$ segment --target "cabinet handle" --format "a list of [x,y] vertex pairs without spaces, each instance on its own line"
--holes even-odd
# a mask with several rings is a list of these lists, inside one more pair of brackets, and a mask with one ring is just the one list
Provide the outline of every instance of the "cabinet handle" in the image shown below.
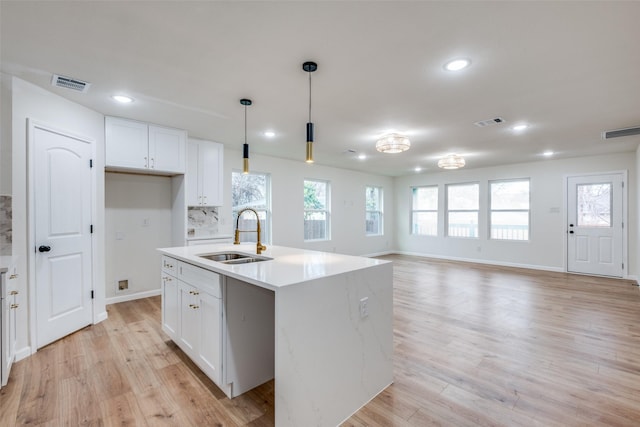
[[20,306],[17,304],[11,304],[10,307],[10,309],[16,309]]
[[13,290],[8,294],[11,295],[18,295],[19,292],[17,290]]
[[14,279],[18,277],[18,274],[13,274],[9,276],[10,281],[12,279]]
[[189,294],[192,295],[199,295],[199,292],[197,291],[189,291]]
[[207,195],[203,196],[203,204],[206,205],[207,201],[207,196],[205,196]]
[[148,165],[148,158],[146,157],[144,157],[145,164],[144,167],[146,168],[150,167]]
[[154,158],[151,158],[151,168],[154,169],[155,167],[155,162]]

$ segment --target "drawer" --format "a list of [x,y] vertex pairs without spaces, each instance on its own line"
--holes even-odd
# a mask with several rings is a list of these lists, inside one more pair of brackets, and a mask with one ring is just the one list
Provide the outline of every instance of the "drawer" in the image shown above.
[[167,274],[169,274],[175,276],[177,275],[177,269],[178,261],[172,258],[166,256],[162,256],[162,271]]
[[220,275],[214,272],[180,261],[178,264],[179,267],[178,274],[179,279],[191,285],[196,287],[203,292],[205,292],[216,298],[221,298],[221,279]]

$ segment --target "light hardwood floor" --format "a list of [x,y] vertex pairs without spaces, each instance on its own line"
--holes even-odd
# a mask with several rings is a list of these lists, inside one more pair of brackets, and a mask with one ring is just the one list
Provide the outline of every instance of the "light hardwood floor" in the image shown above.
[[[640,426],[640,289],[627,281],[509,268],[504,268],[395,255],[383,258],[394,260],[394,384],[343,424],[347,426],[585,426]],[[108,306],[109,318],[46,347],[33,356],[15,364],[8,386],[0,390],[0,425],[77,426],[273,426],[273,381],[230,401],[184,355],[160,329],[160,299],[156,297]]]

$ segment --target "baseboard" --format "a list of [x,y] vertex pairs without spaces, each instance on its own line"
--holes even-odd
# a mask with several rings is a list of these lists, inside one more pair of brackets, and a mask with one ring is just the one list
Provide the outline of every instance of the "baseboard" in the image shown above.
[[556,272],[565,272],[564,268],[528,264],[504,262],[489,260],[445,256],[433,254],[429,254],[403,251],[394,251],[396,254],[438,259],[473,263],[498,266],[520,268]]
[[107,297],[105,301],[106,305],[123,302],[146,298],[149,297],[156,296],[161,294],[161,289],[156,290],[146,291],[140,292],[119,296],[108,298]]
[[97,315],[94,319],[94,324],[100,323],[108,318],[108,314],[106,310]]
[[28,357],[32,355],[31,347],[30,346],[26,346],[19,350],[16,350],[14,363],[15,362],[17,362]]
[[380,252],[368,254],[360,255],[363,257],[370,257],[368,258],[383,256],[387,255],[391,255],[397,253],[396,251],[383,251],[385,252]]

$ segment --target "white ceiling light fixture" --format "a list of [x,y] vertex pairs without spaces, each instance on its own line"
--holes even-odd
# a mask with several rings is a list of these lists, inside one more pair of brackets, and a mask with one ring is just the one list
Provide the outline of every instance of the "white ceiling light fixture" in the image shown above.
[[541,154],[546,157],[550,157],[554,155],[555,153],[552,151],[546,151]]
[[411,144],[409,139],[405,136],[397,133],[393,133],[382,136],[376,143],[376,150],[383,153],[392,154],[400,153],[406,151],[410,148]]
[[444,65],[444,69],[448,71],[459,71],[466,68],[470,66],[471,62],[469,59],[465,58],[457,58],[459,59],[455,59],[448,62]]
[[419,167],[415,167],[414,170],[417,174],[418,173],[422,171],[422,168],[418,166]]
[[113,95],[111,98],[116,101],[124,104],[132,103],[134,99],[128,96],[124,95]]
[[358,157],[359,160],[365,160],[367,158],[366,154],[359,154]]
[[458,169],[464,167],[466,163],[463,157],[453,153],[441,158],[438,162],[438,167],[449,170]]
[[517,132],[522,131],[528,128],[528,125],[526,124],[520,124],[513,126],[512,129]]
[[271,131],[265,131],[264,133],[265,137],[269,138],[273,138],[275,136],[275,132]]

